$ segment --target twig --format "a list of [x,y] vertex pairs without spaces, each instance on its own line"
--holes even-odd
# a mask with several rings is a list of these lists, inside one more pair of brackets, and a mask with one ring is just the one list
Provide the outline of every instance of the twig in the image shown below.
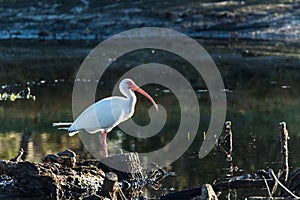
[[232,137],[231,122],[232,121],[228,121],[226,122],[225,123],[225,129],[226,135],[224,139],[226,138],[226,145],[227,159],[228,161],[232,161],[232,154],[233,148]]
[[20,148],[18,155],[14,158],[13,159],[9,159],[11,160],[9,161],[18,162],[22,161],[22,157],[24,152],[23,148]]
[[270,190],[269,186],[264,176],[262,176],[263,179],[265,183],[268,193],[270,198],[272,198],[272,194]]
[[268,171],[271,177],[276,181],[277,181],[280,186],[290,195],[294,198],[299,199],[300,199],[300,197],[297,196],[293,193],[287,188],[284,186],[284,184],[279,181],[274,172],[272,169],[268,169],[270,170]]
[[278,187],[278,183],[275,179],[274,187],[273,185],[271,194],[274,195]]
[[227,151],[225,150],[223,146],[219,145],[218,147],[227,155]]
[[121,200],[126,200],[127,199],[119,185],[117,186],[118,194]]

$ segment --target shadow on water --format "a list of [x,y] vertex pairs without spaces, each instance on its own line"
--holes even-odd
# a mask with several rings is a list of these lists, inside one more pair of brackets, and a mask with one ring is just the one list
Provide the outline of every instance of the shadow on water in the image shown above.
[[[300,72],[298,68],[299,59],[296,55],[297,49],[282,43],[276,45],[263,42],[256,44],[245,42],[226,44],[221,41],[201,41],[212,56],[221,72],[227,91],[227,118],[233,122],[234,161],[241,171],[251,172],[261,168],[271,167],[275,169],[279,169],[280,153],[278,123],[283,120],[287,122],[290,135],[290,165],[294,168],[299,166],[300,136],[300,119],[299,84]],[[36,97],[36,101],[21,99],[11,102],[0,101],[0,159],[9,159],[14,157],[21,146],[26,152],[26,160],[39,161],[42,156],[48,153],[54,153],[69,148],[75,151],[81,159],[92,158],[89,152],[85,149],[78,136],[69,137],[66,132],[59,131],[52,127],[52,122],[73,120],[71,111],[73,81],[77,70],[82,60],[95,44],[78,44],[79,48],[74,50],[74,44],[60,44],[47,42],[38,47],[35,43],[32,57],[13,54],[5,60],[0,61],[5,65],[1,70],[1,85],[18,83],[24,88],[29,84],[32,92]],[[177,58],[173,60],[163,52],[157,52],[151,59],[173,66],[181,72],[192,83],[200,105],[201,117],[198,133],[193,143],[185,154],[169,167],[169,170],[176,172],[176,176],[167,178],[158,194],[167,193],[173,189],[178,190],[185,188],[192,187],[224,178],[226,165],[226,156],[215,148],[208,156],[200,160],[196,155],[203,140],[203,134],[208,128],[210,117],[210,99],[205,84],[200,76],[196,76],[187,64]],[[158,103],[164,105],[168,113],[168,120],[162,132],[148,139],[139,139],[127,135],[117,128],[112,131],[108,136],[111,142],[119,145],[110,148],[110,152],[118,152],[120,148],[141,152],[145,152],[160,148],[169,142],[177,131],[179,121],[180,111],[176,97],[164,88],[156,85],[144,87],[148,92],[153,95]],[[119,67],[127,61],[121,58],[103,75],[103,81],[98,87],[97,99],[110,96],[113,84],[128,68]],[[148,112],[149,102],[138,95],[138,102],[133,120],[142,125],[149,123]],[[145,61],[145,52],[134,52],[129,59],[135,62],[129,63],[131,68]],[[24,61],[20,67],[18,57],[24,57]],[[50,51],[56,47],[61,53],[57,54]],[[15,48],[6,43],[6,48],[11,51]],[[24,48],[24,52],[30,53],[30,49]],[[28,70],[27,74],[16,75]],[[149,195],[156,195],[155,191]],[[31,46],[24,41],[25,45]]]

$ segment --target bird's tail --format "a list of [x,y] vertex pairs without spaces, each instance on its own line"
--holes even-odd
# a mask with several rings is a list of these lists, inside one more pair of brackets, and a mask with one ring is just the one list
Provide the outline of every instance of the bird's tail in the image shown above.
[[72,124],[72,122],[59,122],[51,124],[54,126],[52,127],[64,127],[65,126],[70,127]]
[[70,122],[59,122],[51,124],[54,126],[52,127],[58,127],[58,130],[64,130],[69,132],[69,136],[73,136],[78,133],[79,133],[79,131],[75,129],[74,128],[72,125],[74,123]]
[[71,127],[73,123],[71,122],[56,122],[51,124],[53,125],[51,126],[55,127],[59,127],[56,129],[60,130],[69,131],[69,136],[73,136],[79,132],[80,131],[70,131],[70,127]]

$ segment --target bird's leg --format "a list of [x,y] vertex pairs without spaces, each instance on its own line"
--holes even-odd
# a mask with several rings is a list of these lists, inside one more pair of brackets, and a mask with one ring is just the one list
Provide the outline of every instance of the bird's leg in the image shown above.
[[107,133],[104,129],[103,133],[103,137],[102,142],[104,154],[105,157],[108,157],[107,142],[106,141]]

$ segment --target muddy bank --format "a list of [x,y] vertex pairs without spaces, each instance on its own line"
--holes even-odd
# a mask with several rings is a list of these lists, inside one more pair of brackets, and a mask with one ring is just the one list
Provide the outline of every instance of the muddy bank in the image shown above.
[[[70,150],[66,150],[57,154],[49,154],[43,157],[40,163],[25,161],[21,159],[23,151],[15,158],[8,160],[0,160],[0,198],[8,198],[10,199],[31,197],[29,198],[48,199],[111,199],[115,200],[120,199],[134,199],[142,197],[142,190],[146,187],[159,187],[159,181],[167,176],[167,172],[157,166],[153,165],[151,170],[148,171],[142,167],[137,153],[129,153],[116,155],[100,160],[89,160],[76,162],[76,154]],[[113,168],[115,165],[122,166],[127,170],[119,171]]]
[[156,1],[144,1],[140,0],[132,1],[108,1],[78,0],[66,3],[55,0],[50,2],[46,1],[33,2],[28,0],[18,1],[0,1],[0,39],[16,38],[31,39],[56,39],[60,40],[93,39],[104,39],[119,32],[134,28],[154,26],[174,29],[194,37],[203,38],[238,38],[280,40],[286,40],[299,41],[300,37],[299,30],[300,7],[298,2],[284,1],[269,1],[268,4],[257,1],[223,1],[217,2],[192,0],[188,2],[176,1],[168,1],[164,2]]

